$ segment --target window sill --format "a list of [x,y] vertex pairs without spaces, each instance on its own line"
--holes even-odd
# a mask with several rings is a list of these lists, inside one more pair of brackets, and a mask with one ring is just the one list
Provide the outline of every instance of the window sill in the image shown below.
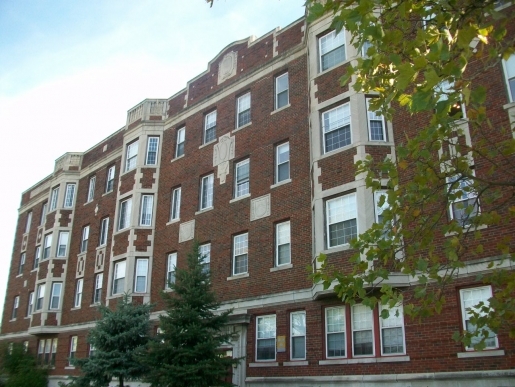
[[195,215],[198,215],[212,210],[215,208],[212,206],[207,208],[197,211],[196,213],[195,211]]
[[68,370],[72,370],[76,368],[75,366],[65,366],[64,369]]
[[348,250],[351,248],[349,243],[344,245],[336,246],[322,251],[322,253],[328,255],[330,254]]
[[9,322],[14,322],[18,319],[15,318],[14,319],[10,319]]
[[84,203],[83,206],[89,205],[90,204],[94,202],[94,199],[90,201]]
[[271,268],[270,267],[270,272],[273,272],[285,270],[293,268],[293,266],[290,262],[290,264],[286,264],[278,266]]
[[385,357],[380,357],[376,358],[372,357],[366,358],[339,359],[329,360],[320,360],[318,365],[334,365],[355,364],[378,363],[393,362],[406,362],[410,361],[410,356],[393,356],[389,357],[387,356]]
[[[322,160],[326,158],[330,157],[339,153],[347,151],[356,147],[356,145],[355,144],[351,142],[351,144],[343,146],[343,147],[326,152],[324,151],[325,152],[321,154],[318,160]],[[321,144],[325,147],[325,143]],[[322,138],[322,142],[324,141]]]
[[95,307],[95,308],[101,305],[101,303],[99,302],[97,303],[90,304],[90,307]]
[[249,363],[249,367],[278,367],[278,362],[257,362],[255,363]]
[[233,203],[249,197],[252,195],[249,193],[250,194],[246,194],[230,200],[229,203]]
[[270,115],[273,115],[277,113],[290,107],[291,105],[289,102],[288,104],[271,112]]
[[461,352],[457,353],[457,357],[460,358],[475,358],[486,357],[501,356],[505,356],[505,351],[503,350],[485,350],[481,351],[475,351]]
[[[318,69],[320,70],[316,76],[317,77],[318,77],[327,73],[328,73],[336,68],[351,62],[351,60],[347,59],[345,59],[345,60],[327,69],[323,70]],[[318,61],[320,61],[320,56],[318,56]]]
[[234,133],[246,128],[252,125],[252,122],[250,122],[246,124],[236,128],[231,132]]
[[503,104],[503,109],[506,110],[508,110],[512,108],[515,108],[515,102],[510,102],[508,103],[504,105]]
[[180,222],[180,218],[176,218],[178,219],[174,219],[166,223],[166,226],[176,223],[179,223]]
[[270,186],[270,190],[271,189],[287,184],[292,182],[291,178],[287,179],[286,179],[280,182],[274,184]]
[[81,310],[81,306],[75,306],[71,308],[70,311]]
[[[485,229],[489,228],[488,227],[487,225],[480,225],[476,227],[463,227],[463,232],[466,233],[473,232]],[[449,232],[444,235],[446,237],[450,237],[458,234],[456,233],[458,232]]]
[[15,278],[21,278],[23,275],[23,273],[19,274],[17,274]]
[[283,366],[305,366],[309,365],[309,362],[307,361],[290,361],[288,362],[283,362]]
[[111,190],[102,194],[102,198],[103,197],[112,193],[113,191],[114,193],[114,189]]
[[201,149],[214,143],[218,140],[216,138],[212,140],[199,146],[199,149]]
[[182,156],[175,157],[175,158],[171,160],[172,163],[180,159],[184,158],[184,154],[180,155]]
[[103,243],[105,244],[96,247],[96,251],[102,250],[106,248],[107,244],[108,243]]
[[246,273],[234,275],[230,277],[227,277],[227,281],[237,280],[240,279],[249,277],[249,273],[248,272]]

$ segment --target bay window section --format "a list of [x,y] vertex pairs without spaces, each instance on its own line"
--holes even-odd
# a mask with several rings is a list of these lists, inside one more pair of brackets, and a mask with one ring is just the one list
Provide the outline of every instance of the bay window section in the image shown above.
[[322,113],[322,122],[324,146],[324,152],[327,153],[351,144],[351,121],[350,104],[346,103],[342,105]]
[[385,123],[384,118],[378,111],[372,111],[370,108],[370,104],[371,98],[367,98],[366,101],[368,123],[369,135],[369,141],[386,141],[386,127]]
[[357,218],[356,197],[356,193],[352,193],[326,201],[326,222],[327,246],[330,248],[349,244],[351,240],[357,237]]
[[145,163],[147,165],[156,165],[157,163],[158,152],[159,144],[159,137],[154,136],[150,136],[147,140],[147,151]]
[[92,176],[89,180],[88,191],[87,198],[87,202],[89,202],[93,201],[94,197],[96,181],[96,176]]
[[68,183],[70,184],[66,184],[65,198],[64,201],[64,208],[72,208],[73,206],[75,190],[76,184]]
[[118,230],[121,230],[126,228],[129,227],[130,223],[131,214],[132,202],[132,197],[127,199],[120,202],[119,214],[118,225]]
[[60,300],[62,287],[62,283],[60,282],[55,282],[53,283],[52,284],[51,295],[50,300],[49,309],[59,309],[60,304]]
[[138,140],[136,140],[126,146],[126,155],[125,172],[129,171],[135,168],[136,166],[138,150]]
[[319,44],[320,66],[321,71],[324,71],[339,64],[346,60],[345,43],[345,34],[344,29],[338,33],[333,30],[319,38]]
[[56,257],[66,257],[67,253],[67,249],[69,238],[69,232],[67,231],[61,231],[59,233],[57,251]]

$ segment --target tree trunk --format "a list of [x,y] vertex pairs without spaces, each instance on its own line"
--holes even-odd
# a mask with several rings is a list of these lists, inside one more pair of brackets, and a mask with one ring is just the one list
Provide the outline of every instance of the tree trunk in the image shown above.
[[119,387],[124,387],[124,383],[123,376],[120,376],[119,379]]

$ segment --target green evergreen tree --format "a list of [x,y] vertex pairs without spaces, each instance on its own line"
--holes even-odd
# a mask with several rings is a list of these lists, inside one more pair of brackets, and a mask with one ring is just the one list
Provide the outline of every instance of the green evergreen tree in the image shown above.
[[90,386],[101,387],[108,386],[110,381],[115,377],[119,382],[119,386],[124,387],[124,381],[141,379],[148,368],[138,360],[138,355],[145,351],[149,341],[150,325],[150,311],[153,306],[149,304],[136,304],[131,302],[129,295],[125,294],[113,311],[108,306],[100,306],[99,310],[102,317],[88,335],[88,341],[94,348],[94,354],[87,358],[73,359],[72,363],[81,368],[82,373],[81,377],[72,377],[71,386]]
[[7,387],[25,387],[29,386],[34,387],[46,387],[48,382],[46,368],[38,367],[36,359],[22,344],[16,343],[10,347],[8,346],[2,350],[1,367],[1,371],[2,377],[7,379],[4,384],[0,384],[1,385]]
[[233,386],[223,380],[231,372],[232,366],[238,363],[240,359],[228,358],[223,356],[219,348],[230,340],[230,335],[223,331],[232,310],[216,313],[220,305],[211,286],[210,276],[203,263],[204,257],[199,254],[199,247],[196,242],[193,249],[187,256],[187,269],[177,269],[175,283],[169,283],[172,292],[162,294],[167,306],[166,314],[160,316],[160,332],[150,346],[150,352],[143,358],[151,369],[144,380],[151,383],[153,387],[188,387]]

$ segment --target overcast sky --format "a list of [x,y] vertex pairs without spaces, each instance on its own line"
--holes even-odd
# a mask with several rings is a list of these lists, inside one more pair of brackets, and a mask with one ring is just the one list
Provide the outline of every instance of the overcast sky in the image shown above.
[[303,0],[216,0],[212,9],[202,0],[0,0],[0,119],[1,141],[0,162],[4,175],[0,198],[2,206],[0,228],[0,301],[3,308],[21,193],[53,172],[55,160],[67,152],[83,152],[125,125],[127,110],[147,98],[168,98],[185,87],[188,80],[206,70],[208,62],[230,43],[254,35],[259,37],[277,27],[284,27],[304,15]]

